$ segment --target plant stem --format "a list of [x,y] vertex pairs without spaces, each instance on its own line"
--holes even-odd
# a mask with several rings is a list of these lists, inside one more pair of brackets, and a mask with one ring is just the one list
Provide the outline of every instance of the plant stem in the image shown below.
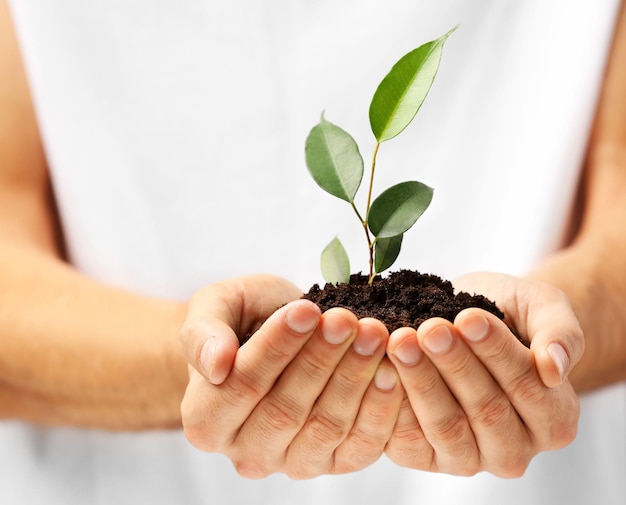
[[375,276],[374,265],[374,255],[375,237],[373,241],[369,231],[368,218],[372,200],[373,186],[375,171],[377,155],[380,146],[380,142],[377,142],[373,154],[372,159],[368,193],[365,214],[365,218],[363,218],[352,200],[351,205],[363,227],[365,233],[368,246],[369,258],[369,270],[368,283],[372,284]]
[[366,218],[368,216],[371,204],[373,189],[373,185],[376,165],[376,161],[378,152],[380,146],[380,142],[377,142],[373,152],[371,166],[370,179],[369,184],[367,201],[366,210]]
[[371,240],[368,225],[368,218],[372,200],[373,187],[375,172],[377,156],[380,145],[380,142],[377,142],[373,152],[371,166],[370,178],[368,192],[366,211],[366,218],[363,224],[366,232],[369,254],[369,278],[368,283],[372,285],[375,276],[374,267],[374,247],[375,241]]
[[368,226],[367,220],[362,217],[355,205],[354,202],[351,202],[352,207],[363,227],[368,245],[369,255],[369,279],[372,279],[373,271],[374,267],[373,258],[373,248],[374,244],[371,238]]

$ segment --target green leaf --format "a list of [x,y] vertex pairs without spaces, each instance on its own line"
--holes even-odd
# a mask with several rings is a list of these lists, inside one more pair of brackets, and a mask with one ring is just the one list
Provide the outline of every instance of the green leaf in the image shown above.
[[334,238],[323,250],[321,256],[321,266],[322,274],[326,282],[334,284],[350,282],[350,267],[349,258],[346,251],[341,242],[338,238]]
[[402,57],[380,83],[373,97],[369,111],[370,124],[375,137],[379,143],[390,139],[402,132],[410,123],[417,113],[428,93],[438,70],[444,43],[452,32],[457,29],[455,27],[442,37],[421,46]]
[[402,234],[390,237],[378,239],[375,241],[374,262],[376,273],[380,273],[391,267],[399,255],[403,238]]
[[376,238],[388,238],[405,233],[412,226],[428,207],[432,199],[433,189],[417,181],[407,181],[391,187],[378,196],[371,206],[368,216],[368,224],[370,230]]
[[322,189],[335,196],[352,204],[362,179],[363,173],[363,161],[355,141],[347,132],[330,122],[326,121],[322,115],[320,123],[313,128],[306,139],[305,154],[307,167],[313,178]]

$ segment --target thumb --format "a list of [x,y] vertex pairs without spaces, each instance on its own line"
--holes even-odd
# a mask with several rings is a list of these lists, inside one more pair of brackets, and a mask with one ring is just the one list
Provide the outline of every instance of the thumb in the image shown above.
[[183,352],[189,364],[210,382],[218,386],[227,378],[233,366],[240,344],[239,337],[253,331],[280,306],[301,296],[299,289],[284,279],[270,275],[255,275],[232,279],[207,286],[194,294],[188,304],[187,315],[180,332],[180,340]]
[[239,345],[239,340],[235,331],[236,321],[232,320],[230,311],[225,309],[232,305],[228,304],[219,290],[205,288],[193,297],[189,303],[187,316],[180,331],[180,340],[184,354],[189,364],[210,382],[216,385],[221,384],[226,378],[232,368]]
[[535,356],[536,367],[543,383],[550,388],[558,387],[568,376],[574,366],[581,359],[584,349],[584,336],[581,328],[567,297],[560,290],[554,289],[548,299],[544,298],[543,303],[529,308],[528,317],[528,330],[531,341],[531,349]]

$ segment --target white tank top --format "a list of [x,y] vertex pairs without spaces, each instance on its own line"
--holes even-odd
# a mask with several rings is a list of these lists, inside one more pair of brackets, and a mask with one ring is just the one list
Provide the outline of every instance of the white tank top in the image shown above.
[[[375,144],[366,116],[376,84],[402,54],[460,24],[445,46],[440,71],[417,119],[401,136],[380,147],[375,193],[405,179],[417,179],[435,188],[433,204],[406,237],[396,268],[412,268],[450,278],[475,269],[522,274],[561,244],[581,166],[618,5],[618,0],[430,1],[319,0],[143,1],[20,0],[12,2],[72,262],[82,271],[105,282],[159,296],[185,298],[202,285],[231,276],[264,271],[290,278],[304,289],[320,281],[319,252],[337,234],[350,252],[354,272],[367,268],[365,245],[349,207],[318,189],[304,167],[304,138],[322,114],[354,135],[367,161]],[[295,483],[280,475],[256,482],[240,479],[224,456],[202,454],[189,446],[180,432],[117,434],[66,429],[37,429],[17,423],[0,423],[0,504],[229,504],[459,503],[556,504],[626,504],[626,389],[622,384],[584,398],[578,439],[564,450],[537,456],[522,480],[501,480],[485,474],[470,479],[435,475],[398,468],[385,459],[357,474]]]

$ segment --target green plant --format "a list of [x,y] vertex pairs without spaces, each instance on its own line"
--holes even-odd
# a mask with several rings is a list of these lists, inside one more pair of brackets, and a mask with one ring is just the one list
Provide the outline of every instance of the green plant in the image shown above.
[[[378,152],[382,143],[396,137],[411,123],[427,95],[438,70],[444,43],[456,27],[441,37],[422,45],[403,56],[392,68],[379,85],[372,99],[369,110],[370,125],[376,141],[372,157],[365,213],[361,213],[355,203],[355,196],[361,184],[364,171],[364,163],[357,144],[347,132],[325,119],[323,113],[319,123],[311,131],[306,139],[305,150],[306,164],[313,178],[320,187],[332,195],[349,203],[359,219],[366,236],[369,255],[369,283],[382,272],[392,266],[399,254],[405,232],[411,228],[430,204],[433,194],[433,189],[418,181],[408,181],[397,184],[384,191],[372,202],[373,185]],[[326,281],[331,283],[350,282],[350,264],[347,252],[338,238],[334,238],[323,250],[321,258],[322,273]]]

